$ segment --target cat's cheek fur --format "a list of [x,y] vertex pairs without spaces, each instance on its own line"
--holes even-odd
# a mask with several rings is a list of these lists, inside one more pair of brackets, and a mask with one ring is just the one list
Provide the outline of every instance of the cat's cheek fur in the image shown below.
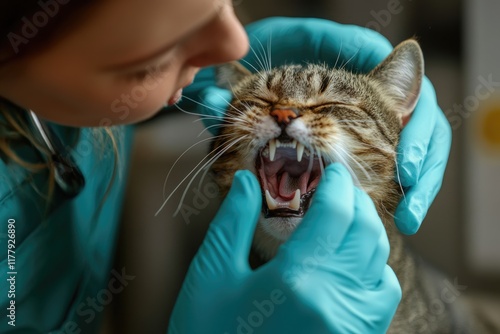
[[275,138],[280,134],[281,130],[274,120],[271,116],[267,114],[267,115],[263,116],[261,121],[255,125],[252,134],[255,138],[252,143],[259,149],[265,146],[269,140]]
[[291,123],[286,129],[286,133],[290,136],[297,139],[300,142],[306,145],[310,146],[312,139],[312,133],[311,128],[307,126],[305,121],[303,119],[305,116],[303,117],[298,119]]

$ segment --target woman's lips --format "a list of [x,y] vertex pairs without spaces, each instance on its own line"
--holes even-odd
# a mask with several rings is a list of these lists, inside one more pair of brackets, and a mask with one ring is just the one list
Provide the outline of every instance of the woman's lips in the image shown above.
[[198,71],[200,69],[197,69],[192,75],[189,81],[182,85],[180,89],[178,89],[168,101],[168,105],[170,106],[176,104],[181,99],[182,95],[183,89],[193,83],[195,75]]
[[172,97],[168,100],[168,105],[170,106],[175,104],[181,99],[182,95],[182,88],[180,88],[180,89],[176,91]]

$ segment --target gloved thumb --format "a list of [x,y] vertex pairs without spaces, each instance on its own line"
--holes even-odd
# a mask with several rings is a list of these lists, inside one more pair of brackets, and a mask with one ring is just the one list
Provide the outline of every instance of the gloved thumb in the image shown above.
[[200,103],[198,107],[197,113],[202,115],[204,124],[212,134],[217,134],[219,131],[219,126],[223,119],[227,108],[232,99],[232,93],[228,90],[213,86],[209,86],[200,92]]
[[240,270],[250,270],[248,263],[248,258],[256,224],[258,220],[261,210],[262,198],[260,186],[255,176],[250,171],[237,171],[234,177],[232,186],[210,226],[204,244],[211,248],[210,252],[217,257],[216,261],[226,262]]

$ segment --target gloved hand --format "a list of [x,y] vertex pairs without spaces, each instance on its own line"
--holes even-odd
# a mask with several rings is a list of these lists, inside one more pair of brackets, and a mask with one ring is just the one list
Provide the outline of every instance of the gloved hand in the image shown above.
[[371,200],[365,193],[353,186],[351,177],[345,168],[338,164],[328,166],[313,198],[311,206],[300,225],[271,261],[255,270],[250,269],[248,258],[254,230],[261,207],[261,192],[257,179],[249,171],[240,171],[236,173],[232,187],[211,225],[203,243],[191,264],[170,320],[169,334],[216,333],[383,333],[387,330],[401,298],[400,286],[392,269],[386,264],[389,256],[389,245],[386,232]]
[[[270,18],[248,25],[247,30],[253,50],[244,59],[243,64],[249,67],[248,63],[258,68],[262,68],[262,60],[267,53],[266,48],[270,49],[272,66],[278,66],[283,64],[313,62],[325,62],[333,66],[341,67],[360,72],[368,72],[383,60],[392,50],[390,43],[377,32],[357,26],[343,25],[329,21],[317,19],[287,18]],[[434,90],[429,80],[425,77],[420,99],[410,121],[403,130],[398,150],[399,179],[405,190],[405,194],[396,211],[396,225],[404,234],[413,234],[418,230],[429,208],[441,186],[451,144],[451,129],[447,120],[437,103]],[[228,104],[232,97],[230,92],[216,87],[213,67],[199,73],[193,85],[185,91],[188,96],[201,101],[204,106],[198,106],[198,113],[203,115],[208,128],[215,133]]]

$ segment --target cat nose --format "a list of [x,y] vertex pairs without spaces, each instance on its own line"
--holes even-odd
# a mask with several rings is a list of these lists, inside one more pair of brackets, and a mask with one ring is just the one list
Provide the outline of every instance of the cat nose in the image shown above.
[[298,117],[298,112],[296,109],[292,108],[286,108],[282,109],[275,109],[271,111],[270,115],[275,118],[276,122],[280,125],[288,125],[291,121],[293,119]]

